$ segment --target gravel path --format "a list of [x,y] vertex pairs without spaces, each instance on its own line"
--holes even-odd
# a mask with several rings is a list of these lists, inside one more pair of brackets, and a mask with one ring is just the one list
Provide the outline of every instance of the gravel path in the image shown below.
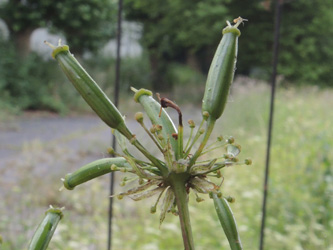
[[[6,160],[16,158],[19,153],[21,152],[24,145],[37,140],[43,143],[51,143],[55,141],[64,141],[65,138],[70,136],[75,140],[77,136],[72,137],[71,135],[80,133],[78,132],[91,133],[90,131],[103,130],[104,133],[107,133],[107,128],[103,128],[102,124],[97,117],[90,116],[82,117],[67,117],[65,118],[51,115],[44,117],[22,117],[15,121],[8,124],[3,123],[2,129],[0,131],[0,161],[1,167]],[[65,143],[69,143],[67,139]]]
[[[50,114],[26,114],[21,117],[9,122],[0,122],[0,233],[6,241],[11,243],[12,249],[21,249],[30,239],[35,227],[41,216],[49,204],[66,206],[67,211],[74,213],[71,206],[77,192],[89,192],[88,186],[82,188],[76,192],[63,192],[59,194],[58,190],[61,185],[60,178],[86,164],[90,162],[107,156],[106,149],[111,145],[111,130],[96,116],[78,116],[62,117]],[[153,154],[155,149],[148,146],[150,142],[142,131],[137,128],[137,123],[129,118],[125,120],[130,129]],[[103,184],[104,189],[101,200],[106,201],[108,196],[107,189],[108,181],[98,182]],[[186,112],[192,116],[197,113],[200,117],[200,112],[194,108]],[[71,215],[72,220],[80,216],[80,213]],[[17,241],[17,235],[22,235],[21,241]],[[170,111],[172,115],[177,117],[176,112]],[[184,116],[184,122],[189,118]],[[135,154],[132,149],[129,144],[131,152]],[[85,202],[81,200],[78,204]],[[86,203],[84,207],[89,207]]]
[[[57,190],[61,185],[60,178],[87,163],[106,156],[106,148],[110,145],[111,137],[110,129],[95,116],[83,116],[61,117],[53,115],[25,115],[13,121],[0,124],[0,231],[5,241],[10,242],[12,249],[22,249],[22,245],[26,246],[41,216],[49,204],[56,204],[61,198]],[[16,239],[17,234],[21,236],[22,242]],[[68,194],[62,192],[62,196]]]
[[31,180],[38,178],[42,182],[57,181],[62,177],[85,164],[97,159],[107,156],[106,149],[111,143],[111,132],[109,128],[95,116],[83,116],[61,117],[53,115],[33,115],[25,115],[9,123],[2,123],[0,126],[0,174],[2,177],[0,180],[0,200],[12,192],[15,187],[25,188]]
[[[98,117],[93,115],[87,116],[79,116],[61,117],[57,115],[39,113],[35,114],[31,113],[23,116],[10,122],[4,122],[0,123],[0,174],[6,176],[5,181],[11,180],[14,181],[15,170],[20,170],[20,167],[24,167],[28,166],[36,172],[44,173],[51,170],[54,174],[59,171],[63,171],[67,172],[93,160],[101,158],[105,156],[106,149],[111,143],[111,131]],[[126,123],[134,133],[138,132],[136,126],[136,122],[130,119],[126,119]],[[145,137],[141,137],[143,145],[147,142]],[[184,122],[188,119],[185,115]],[[171,115],[176,116],[174,111]],[[193,115],[193,111],[188,113]]]

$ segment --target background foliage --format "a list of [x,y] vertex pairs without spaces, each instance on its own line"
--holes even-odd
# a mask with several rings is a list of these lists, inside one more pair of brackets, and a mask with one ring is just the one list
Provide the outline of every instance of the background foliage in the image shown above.
[[29,52],[29,40],[32,32],[37,28],[42,27],[46,27],[55,32],[60,32],[65,36],[73,51],[81,54],[84,50],[95,51],[99,48],[114,35],[116,16],[116,4],[114,1],[102,0],[65,0],[57,1],[47,0],[43,1],[33,0],[12,0],[10,1],[2,1],[0,11],[1,18],[6,24],[9,31],[10,35],[19,51],[25,55]]
[[[243,29],[239,45],[239,59],[237,63],[237,73],[259,77],[267,79],[270,70],[273,35],[274,7],[271,1],[256,0],[252,1],[234,1],[224,0],[194,1],[188,0],[180,1],[161,1],[145,0],[141,1],[125,0],[127,17],[128,19],[141,22],[144,26],[142,44],[147,47],[153,64],[160,60],[159,64],[163,65],[170,61],[176,61],[190,64],[195,69],[199,69],[206,73],[209,66],[210,60],[221,37],[221,31],[225,20],[232,20],[239,15],[249,20]],[[281,32],[280,61],[279,73],[284,76],[286,80],[296,83],[318,84],[325,86],[333,86],[331,69],[332,65],[333,53],[331,49],[332,45],[333,32],[331,28],[333,23],[333,17],[330,12],[333,6],[332,1],[326,0],[309,1],[305,0],[284,1]],[[155,79],[162,78],[167,66],[162,67],[155,70],[160,76]]]
[[292,82],[333,87],[333,71],[331,70],[333,65],[333,29],[331,28],[333,24],[333,16],[331,11],[333,8],[333,2],[328,0],[306,1],[292,1],[284,6],[284,14],[282,18],[281,45],[281,50],[279,71],[287,80]]
[[[141,43],[145,51],[142,56],[131,58],[123,58],[122,89],[127,90],[130,85],[152,88],[157,91],[175,91],[178,85],[193,84],[198,87],[202,86],[213,55],[221,37],[221,30],[225,24],[225,20],[232,20],[239,15],[249,20],[241,30],[242,34],[239,43],[239,56],[236,73],[269,80],[273,37],[274,6],[271,0],[238,1],[224,0],[210,0],[204,1],[194,0],[143,0],[139,1],[124,0],[125,19],[143,24]],[[64,34],[73,52],[79,57],[85,51],[92,52],[91,57],[94,61],[91,65],[96,76],[109,85],[114,81],[113,67],[114,60],[104,56],[100,49],[115,34],[116,1],[88,1],[84,0],[66,1],[15,1],[2,1],[0,12],[1,18],[7,25],[10,40],[2,39],[2,53],[7,56],[1,58],[0,64],[4,66],[1,75],[1,85],[3,99],[11,96],[22,102],[18,107],[25,108],[45,107],[48,97],[44,97],[45,101],[37,102],[43,98],[36,99],[34,93],[47,96],[58,95],[58,105],[48,104],[46,106],[57,106],[53,110],[61,110],[62,96],[54,85],[63,85],[48,67],[53,64],[37,59],[36,55],[31,55],[28,41],[33,30],[39,27],[47,27],[50,31]],[[333,73],[332,69],[333,53],[333,29],[333,17],[330,12],[333,2],[329,0],[292,0],[284,1],[282,18],[279,73],[286,84],[307,84],[333,87]],[[36,66],[36,76],[32,81],[29,75]],[[37,75],[42,79],[43,84],[38,82]],[[7,41],[12,45],[4,45]],[[32,101],[36,104],[26,104]]]

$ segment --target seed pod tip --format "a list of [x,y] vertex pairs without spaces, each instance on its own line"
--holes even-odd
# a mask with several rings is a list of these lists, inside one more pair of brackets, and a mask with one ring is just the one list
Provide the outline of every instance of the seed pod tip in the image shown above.
[[152,92],[146,89],[141,88],[141,89],[136,91],[134,97],[135,102],[139,103],[137,102],[139,102],[139,98],[143,95],[145,95],[152,96]]
[[135,115],[135,120],[140,123],[142,123],[144,118],[143,117],[143,113],[141,112],[137,112]]
[[252,160],[250,159],[245,159],[245,164],[247,165],[251,165],[252,164]]
[[205,111],[201,114],[203,115],[203,119],[206,120],[208,119],[210,115],[209,116],[209,112]]
[[152,206],[151,205],[150,211],[152,214],[156,213],[156,205]]

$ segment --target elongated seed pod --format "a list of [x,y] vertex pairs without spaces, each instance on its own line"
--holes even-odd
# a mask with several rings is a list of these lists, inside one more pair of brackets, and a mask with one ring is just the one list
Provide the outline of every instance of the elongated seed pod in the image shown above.
[[89,105],[104,122],[110,127],[118,130],[128,138],[132,138],[132,134],[126,126],[123,118],[120,112],[108,98],[98,85],[85,70],[74,57],[70,52],[68,45],[64,45],[54,48],[52,54],[53,58],[55,58],[66,75],[76,89]]
[[206,83],[205,91],[202,106],[202,112],[209,112],[209,118],[213,120],[217,120],[222,114],[224,110],[226,104],[229,91],[234,75],[237,54],[238,40],[239,35],[240,37],[240,32],[237,27],[233,26],[227,26],[223,31],[223,36],[217,49],[210,67]]
[[66,189],[71,190],[75,188],[76,186],[86,182],[92,179],[103,175],[111,172],[112,170],[111,166],[115,166],[119,168],[122,168],[131,169],[131,167],[123,157],[118,157],[114,158],[106,158],[94,161],[84,166],[72,173],[66,175],[64,179],[63,184]]
[[128,140],[133,141],[133,145],[140,151],[156,166],[163,172],[164,165],[144,148],[126,126],[124,120],[119,111],[100,88],[97,84],[83,68],[69,51],[69,47],[66,45],[55,47],[49,44],[53,49],[52,55],[58,62],[60,66],[68,78],[81,95],[96,113],[106,124],[122,133]]
[[226,199],[224,198],[219,198],[217,194],[212,194],[216,211],[221,224],[229,242],[229,243],[231,250],[239,250],[243,249],[242,246],[239,234],[237,228],[236,222],[231,209]]
[[51,208],[46,211],[45,216],[43,220],[39,225],[29,245],[29,250],[46,250],[52,237],[61,218],[63,217],[62,210],[58,208]]
[[117,130],[112,130],[112,133],[115,137],[117,142],[124,154],[129,156],[132,157],[133,157],[131,153],[129,151],[127,145],[127,141],[125,137]]
[[176,134],[177,130],[173,122],[167,113],[163,108],[160,117],[159,116],[161,106],[152,96],[152,92],[148,90],[144,89],[139,89],[141,90],[136,91],[134,96],[134,100],[142,105],[149,118],[154,125],[161,125],[162,127],[161,132],[166,143],[169,138],[174,153],[175,153],[177,160],[178,158],[178,142],[172,136],[172,134]]

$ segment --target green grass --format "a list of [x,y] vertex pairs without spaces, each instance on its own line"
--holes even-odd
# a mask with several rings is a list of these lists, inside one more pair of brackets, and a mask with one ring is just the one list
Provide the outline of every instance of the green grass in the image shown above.
[[[331,211],[333,206],[333,120],[330,108],[333,104],[333,90],[328,89],[320,90],[313,88],[278,88],[276,97],[271,160],[271,166],[266,226],[265,249],[333,249],[333,215]],[[3,237],[3,249],[21,249],[25,248],[35,228],[41,219],[48,204],[58,204],[66,207],[64,219],[60,223],[49,249],[106,249],[106,244],[108,193],[107,176],[78,187],[74,190],[58,192],[59,176],[47,176],[39,180],[37,190],[34,182],[23,178],[10,189],[10,195],[6,195],[6,203],[0,203],[1,210],[8,206],[15,204],[12,218],[0,219],[0,233]],[[268,87],[260,84],[250,87],[238,82],[232,93],[225,113],[214,130],[215,135],[234,136],[243,149],[239,159],[251,157],[254,162],[252,166],[240,166],[224,169],[223,174],[225,179],[222,188],[223,195],[233,195],[236,199],[236,203],[231,204],[239,228],[244,249],[258,249],[261,213],[263,178],[265,158],[269,98],[270,92]],[[113,244],[113,250],[183,249],[178,218],[169,214],[160,228],[158,213],[152,215],[149,211],[154,199],[136,202],[124,197],[121,201],[115,200],[115,210]],[[213,208],[213,202],[205,195],[205,202],[196,203],[192,196],[190,209],[194,237],[197,249],[228,249],[228,243]],[[23,163],[21,174],[33,178],[27,165]],[[59,149],[53,148],[53,154],[61,156]],[[197,120],[200,109],[193,116]],[[8,220],[15,220],[16,226]],[[31,217],[35,220],[24,219]],[[122,188],[117,186],[118,192]]]

